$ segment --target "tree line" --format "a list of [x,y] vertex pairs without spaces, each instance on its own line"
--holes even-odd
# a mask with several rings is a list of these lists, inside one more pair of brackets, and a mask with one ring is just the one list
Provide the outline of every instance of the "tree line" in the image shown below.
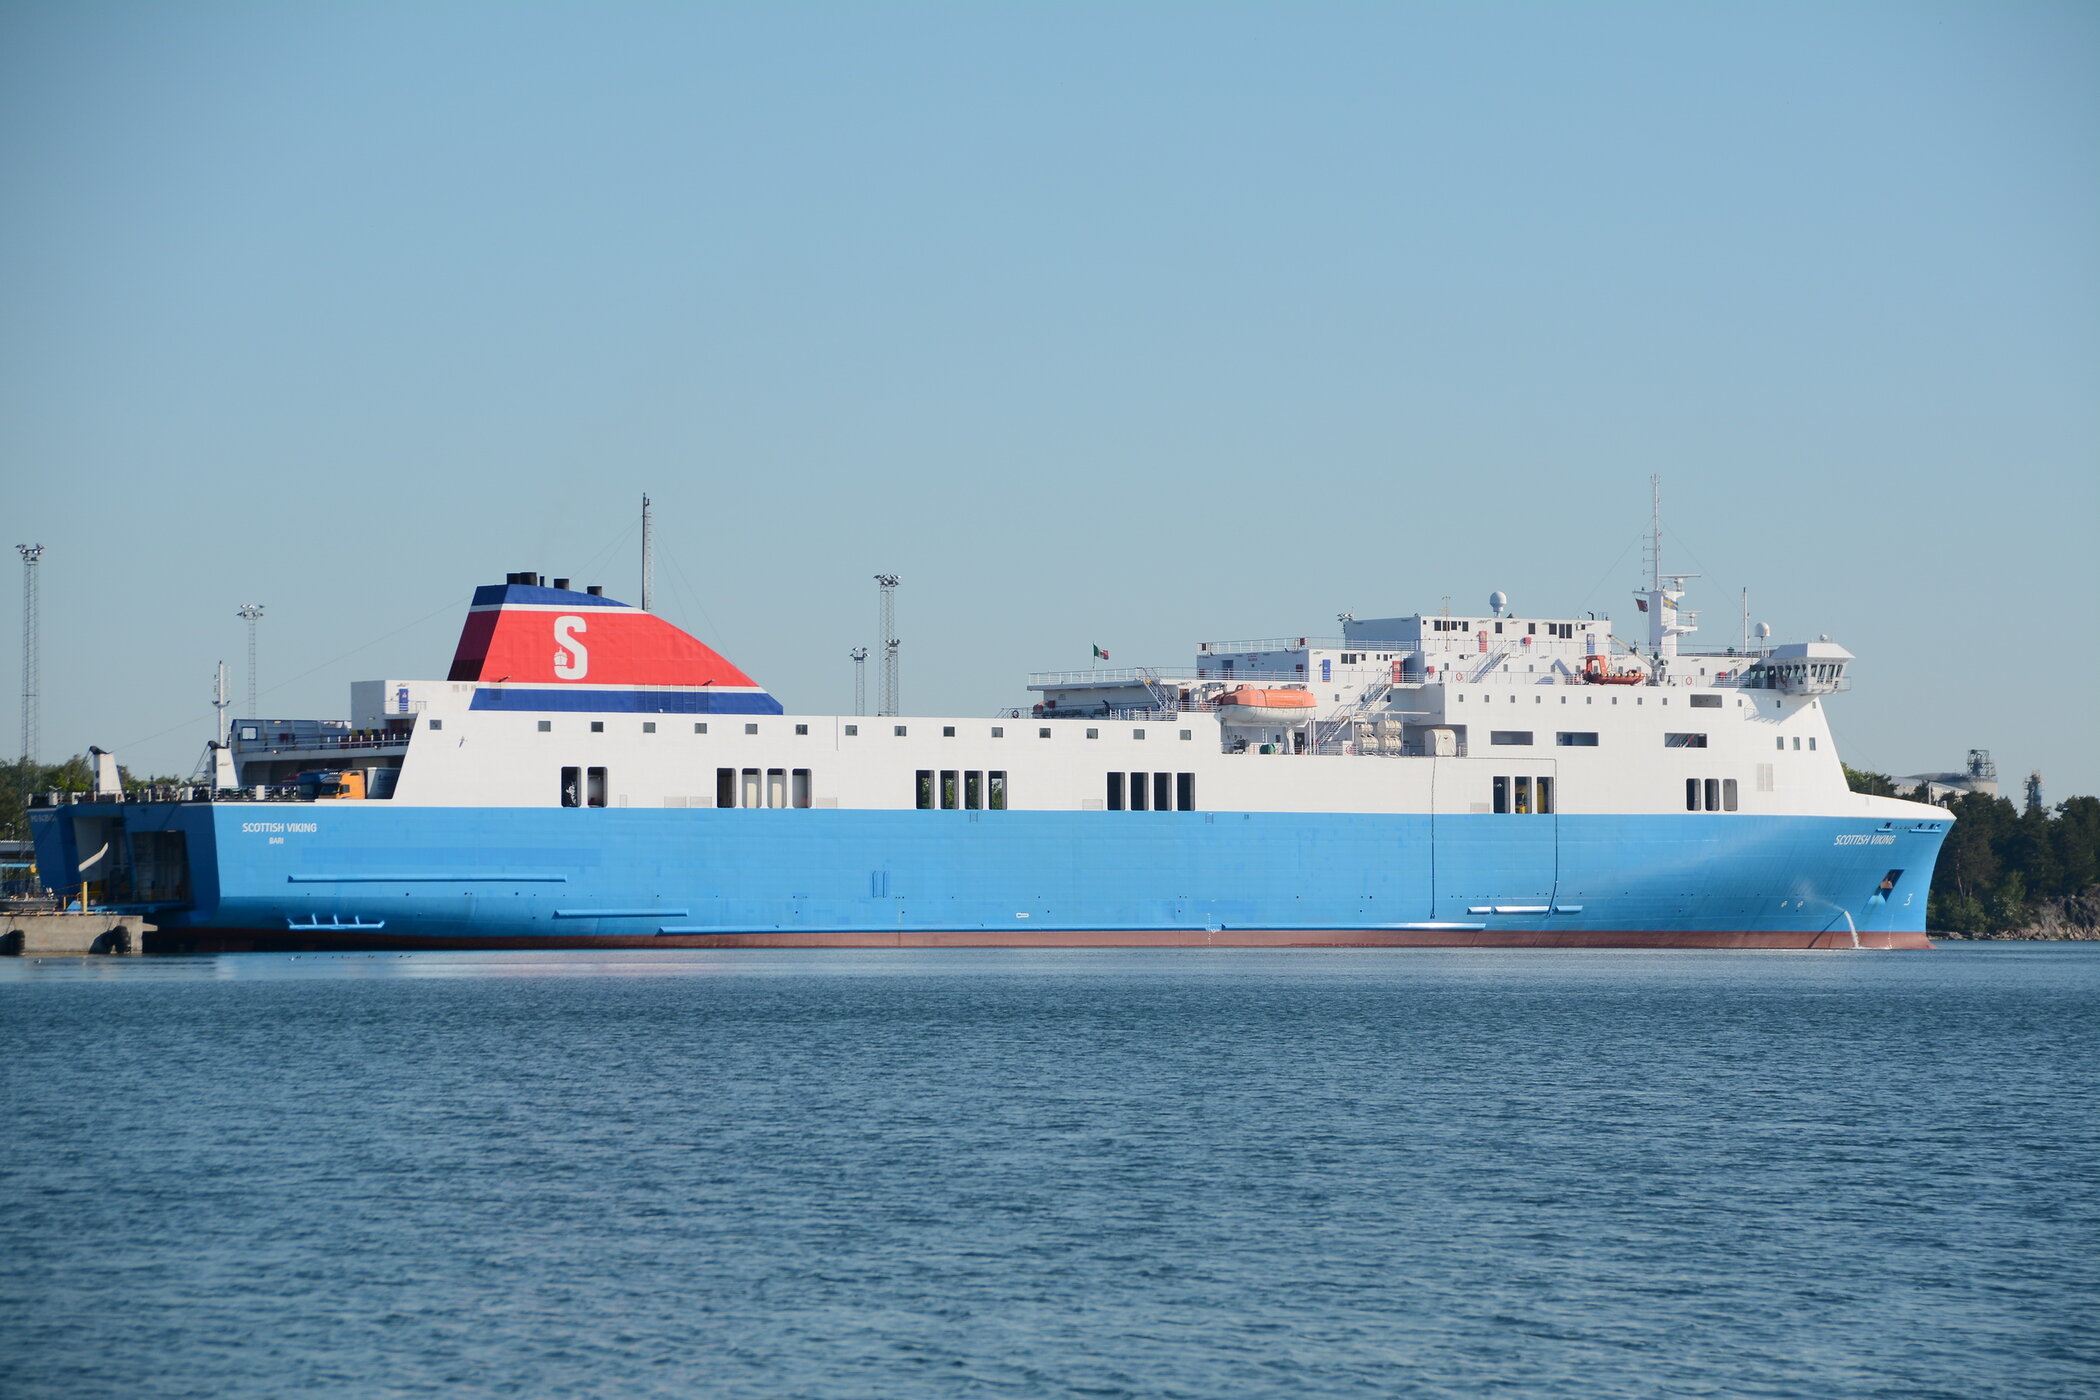
[[[2100,798],[2079,795],[2050,807],[2032,803],[2022,811],[2009,799],[1970,792],[1939,802],[1955,820],[1935,866],[1926,918],[1930,930],[1977,934],[2001,932],[2033,923],[2048,903],[2086,896],[2100,880]],[[1928,801],[1922,789],[1899,791],[1888,775],[1845,768],[1848,783],[1857,792]]]

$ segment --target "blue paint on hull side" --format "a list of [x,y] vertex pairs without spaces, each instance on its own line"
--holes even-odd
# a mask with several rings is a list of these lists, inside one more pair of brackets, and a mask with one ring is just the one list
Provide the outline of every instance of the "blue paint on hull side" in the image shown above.
[[[193,907],[156,915],[163,927],[270,929],[312,923],[383,927],[389,936],[531,938],[678,932],[1264,928],[1384,929],[1418,923],[1484,924],[1492,930],[1808,931],[1922,932],[1930,873],[1946,823],[1894,828],[1873,819],[1734,815],[1557,816],[767,810],[482,809],[319,803],[80,807],[32,815],[45,870],[79,860],[66,814],[122,813],[130,830],[183,830],[190,855]],[[1888,898],[1878,889],[1889,871],[1903,871]],[[1476,913],[1496,905],[1549,913]]]

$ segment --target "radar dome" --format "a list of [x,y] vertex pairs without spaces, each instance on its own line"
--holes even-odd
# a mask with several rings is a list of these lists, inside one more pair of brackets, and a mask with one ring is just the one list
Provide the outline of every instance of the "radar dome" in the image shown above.
[[1768,639],[1772,634],[1772,629],[1769,623],[1765,622],[1759,622],[1756,627],[1756,635],[1761,639]]
[[1490,594],[1488,601],[1491,608],[1498,617],[1509,607],[1509,599],[1507,594],[1499,589]]

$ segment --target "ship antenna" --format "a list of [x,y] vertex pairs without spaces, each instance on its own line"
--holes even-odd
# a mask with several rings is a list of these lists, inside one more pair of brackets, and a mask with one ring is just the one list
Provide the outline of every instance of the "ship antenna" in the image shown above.
[[642,497],[641,528],[642,533],[641,556],[641,589],[640,606],[643,612],[651,611],[653,565],[651,501],[645,493]]
[[1662,587],[1662,566],[1661,553],[1662,533],[1660,523],[1660,474],[1651,474],[1651,541],[1650,546],[1652,573],[1651,588],[1659,593]]
[[222,659],[217,665],[215,685],[215,697],[213,704],[217,712],[217,737],[221,748],[225,747],[228,735],[228,720],[226,712],[231,702],[227,699],[226,686],[226,665]]
[[875,575],[879,588],[879,624],[883,650],[881,683],[882,689],[880,715],[894,716],[899,713],[898,670],[900,641],[895,635],[895,591],[900,582],[899,576],[892,574]]
[[244,602],[237,611],[237,615],[247,622],[247,718],[254,719],[258,717],[257,648],[257,623],[264,615],[264,605]]

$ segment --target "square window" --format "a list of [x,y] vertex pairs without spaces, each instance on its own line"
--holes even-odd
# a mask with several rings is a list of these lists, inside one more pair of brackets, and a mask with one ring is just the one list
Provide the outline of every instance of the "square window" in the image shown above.
[[1181,729],[1179,732],[1179,738],[1184,741],[1192,740],[1192,730],[1188,729]]
[[1146,737],[1146,730],[1142,728],[1134,728],[1132,732],[1132,738],[1135,740],[1144,740]]
[[433,731],[442,730],[442,719],[430,719],[428,722],[428,728]]
[[595,733],[600,733],[604,732],[604,721],[590,721],[590,732]]
[[539,720],[537,723],[537,731],[542,733],[551,732],[551,721],[547,720]]
[[907,726],[901,725],[893,726],[893,735],[896,737],[905,737],[907,734]]
[[1049,739],[1052,734],[1052,730],[1047,727],[1038,729],[1038,737],[1041,739]]
[[693,729],[694,734],[703,735],[708,733],[708,725],[704,722],[695,722]]
[[956,731],[954,726],[943,726],[943,737],[950,738],[955,737]]
[[760,727],[755,723],[745,723],[743,732],[747,735],[754,735],[758,733]]
[[1003,727],[995,726],[991,730],[991,737],[996,739],[1004,737],[1005,732]]
[[1098,728],[1087,728],[1085,731],[1085,738],[1090,740],[1099,739],[1099,732]]
[[652,734],[656,732],[657,728],[656,722],[650,721],[645,721],[642,725],[642,732],[646,734]]
[[805,723],[797,723],[794,728],[795,735],[802,735],[806,736],[809,732],[809,726]]
[[857,724],[848,724],[844,726],[843,732],[846,737],[857,737],[859,733],[859,728]]

